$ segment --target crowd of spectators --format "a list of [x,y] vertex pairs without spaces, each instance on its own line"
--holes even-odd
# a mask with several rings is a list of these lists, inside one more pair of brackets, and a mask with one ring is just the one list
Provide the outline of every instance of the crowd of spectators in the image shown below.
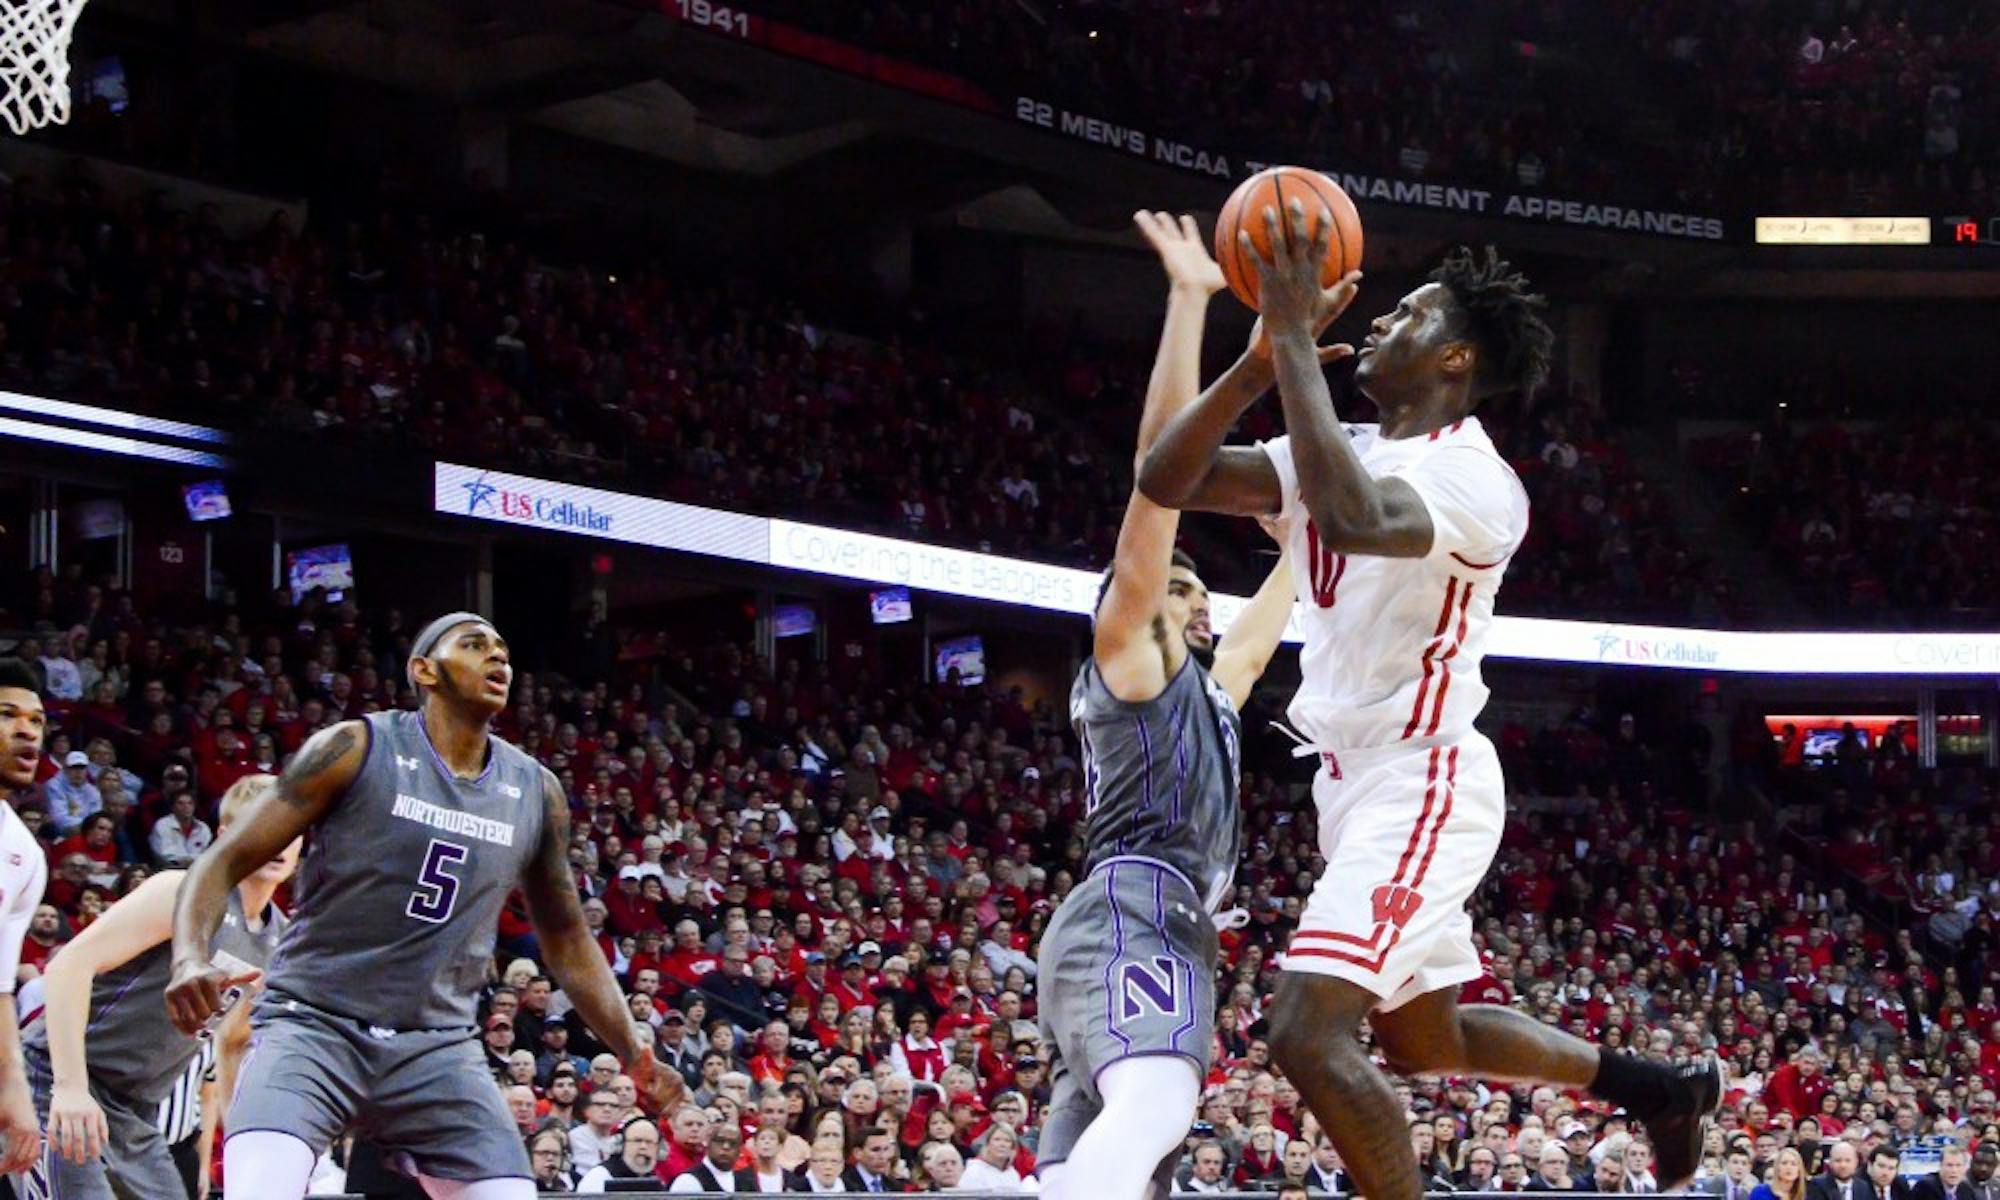
[[[1025,373],[947,352],[916,323],[884,341],[846,336],[749,287],[733,291],[686,279],[666,264],[558,267],[518,245],[406,215],[298,231],[278,217],[255,237],[229,238],[204,216],[139,205],[109,209],[83,179],[49,186],[26,179],[1,188],[0,386],[38,394],[439,456],[727,508],[779,515],[1090,568],[1103,565],[1130,487],[1130,424],[1144,386],[1145,355],[1049,344],[1024,347]],[[1532,403],[1497,398],[1480,415],[1528,485],[1536,509],[1528,544],[1509,570],[1508,611],[1708,620],[1728,592],[1675,536],[1665,497],[1629,466],[1595,404],[1558,387]],[[1246,566],[1215,556],[1204,563],[1212,586],[1254,589]],[[1270,402],[1248,415],[1245,436],[1276,436],[1278,407]],[[1366,417],[1366,401],[1348,396],[1343,410]]]
[[229,238],[206,215],[139,204],[113,208],[82,178],[48,185],[25,179],[0,187],[0,249],[7,263],[0,298],[0,386],[120,407],[452,456],[726,508],[747,509],[1046,559],[1102,562],[1129,486],[1129,449],[1107,460],[1071,414],[1119,408],[1141,369],[1117,373],[1044,346],[1020,360],[1043,365],[1026,375],[953,357],[914,319],[877,341],[845,335],[754,289],[724,287],[658,262],[615,263],[608,269],[550,264],[522,245],[404,215],[300,231],[281,213],[254,237]]
[[1502,612],[1572,617],[1582,614],[1618,614],[1624,619],[1710,626],[1725,624],[1736,614],[1733,588],[1705,554],[1687,544],[1669,496],[1637,469],[1611,431],[1598,403],[1576,390],[1555,385],[1529,403],[1509,397],[1486,402],[1479,414],[1500,452],[1508,458],[1531,495],[1529,535],[1509,568],[1502,594]]
[[2000,95],[1992,86],[2000,11],[1990,2],[1913,4],[1854,0],[1839,4],[1781,2],[1752,7],[1709,0],[1681,0],[1619,9],[1628,44],[1639,48],[1658,71],[1648,81],[1673,106],[1677,141],[1686,157],[1669,168],[1697,173],[1740,203],[1755,199],[1777,211],[1879,211],[1898,202],[1969,203],[1978,212],[1991,198],[2000,145],[1994,138]]
[[[679,645],[662,635],[656,667],[595,681],[524,669],[499,729],[557,773],[577,814],[572,860],[590,924],[664,1057],[688,1078],[694,1102],[677,1113],[638,1114],[634,1090],[545,978],[522,908],[509,907],[478,1033],[545,1185],[645,1174],[690,1190],[732,1169],[743,1191],[801,1171],[826,1188],[1018,1188],[1032,1173],[1050,1066],[1036,1030],[1035,939],[1080,869],[1082,804],[1075,751],[1059,707],[991,689],[846,679],[793,659],[774,667],[733,644]],[[2000,870],[1991,773],[1931,776],[1888,749],[1811,772],[1748,715],[1734,727],[1714,713],[1648,737],[1631,717],[1581,709],[1536,731],[1507,719],[1494,731],[1516,793],[1501,855],[1474,908],[1489,973],[1467,993],[1617,1045],[1665,1055],[1715,1046],[1736,1075],[1703,1174],[1726,1194],[1738,1145],[1752,1174],[1782,1181],[1789,1151],[1811,1172],[1938,1135],[1994,1146],[2000,1019],[1992,983]],[[368,616],[349,603],[217,612],[206,623],[165,629],[79,579],[31,579],[21,591],[53,593],[63,625],[15,647],[41,665],[56,719],[41,785],[10,800],[48,845],[54,872],[23,957],[30,972],[149,872],[199,852],[219,793],[243,773],[269,771],[318,726],[410,700],[399,670],[412,625],[392,609]],[[1309,795],[1282,755],[1245,771],[1246,848],[1237,896],[1251,924],[1224,934],[1215,1061],[1181,1171],[1186,1190],[1338,1185],[1340,1162],[1270,1063],[1262,1022],[1274,965],[1317,868]],[[1414,1145],[1436,1186],[1553,1189],[1582,1178],[1602,1190],[1645,1190],[1650,1150],[1621,1114],[1580,1096],[1468,1079],[1404,1081]],[[1714,798],[1764,797],[1777,814],[1762,827],[1704,816]],[[1892,925],[1876,921],[1894,878],[1929,916]],[[1772,848],[1788,828],[1799,852]]]
[[1870,211],[1917,198],[1987,196],[1997,167],[1991,75],[2000,20],[1993,4],[1779,1],[1755,5],[1709,0],[1611,7],[1575,0],[1488,5],[1475,22],[1454,7],[1419,0],[1333,5],[1297,0],[1103,0],[1028,6],[1007,0],[841,6],[798,0],[756,0],[752,8],[892,54],[947,68],[983,85],[1005,104],[1024,94],[1223,152],[1481,184],[1507,190],[1551,191],[1713,211],[1757,200],[1834,211]]
[[1690,447],[1692,460],[1728,489],[1735,516],[1795,578],[1819,618],[1866,625],[1973,626],[1989,622],[2000,608],[1994,599],[1995,553],[2000,544],[2000,497],[1985,467],[2000,445],[1994,428],[1971,418],[1935,422],[1845,421],[1829,418],[1795,424],[1782,419],[1701,440]]

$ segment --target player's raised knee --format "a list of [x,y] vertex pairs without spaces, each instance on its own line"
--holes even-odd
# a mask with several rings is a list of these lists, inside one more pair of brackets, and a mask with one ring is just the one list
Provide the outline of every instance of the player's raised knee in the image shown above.
[[1327,1041],[1338,1035],[1337,1031],[1316,1027],[1308,1004],[1298,988],[1281,988],[1271,1009],[1270,1044],[1274,1060],[1288,1075],[1308,1066],[1316,1057],[1324,1054]]
[[1287,974],[1280,982],[1270,1012],[1270,1041],[1273,1057],[1288,1074],[1324,1059],[1332,1045],[1353,1043],[1361,1021],[1376,1001],[1372,994],[1345,980],[1322,976]]

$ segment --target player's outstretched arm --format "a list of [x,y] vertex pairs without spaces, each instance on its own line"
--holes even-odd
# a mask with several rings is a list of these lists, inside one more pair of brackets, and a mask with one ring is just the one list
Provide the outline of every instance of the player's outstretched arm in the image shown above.
[[1156,504],[1177,509],[1258,516],[1279,511],[1282,501],[1279,478],[1265,455],[1254,447],[1226,446],[1222,444],[1245,410],[1270,388],[1274,378],[1270,361],[1247,351],[1205,390],[1197,401],[1172,418],[1141,463],[1137,478],[1139,491]]
[[1317,236],[1308,233],[1303,205],[1294,200],[1285,215],[1290,237],[1281,232],[1279,213],[1267,207],[1264,216],[1274,255],[1266,258],[1244,233],[1239,235],[1242,247],[1256,263],[1277,372],[1279,390],[1303,503],[1317,530],[1321,545],[1335,552],[1393,557],[1423,557],[1430,552],[1434,536],[1430,514],[1414,489],[1401,479],[1374,480],[1364,467],[1339,422],[1321,366],[1316,329],[1352,301],[1359,275],[1352,272],[1332,289],[1321,289],[1319,275],[1333,224],[1330,213],[1322,213]]
[[[1244,353],[1191,404],[1171,420],[1145,456],[1137,475],[1139,489],[1156,504],[1181,509],[1250,516],[1275,515],[1283,506],[1280,480],[1267,455],[1255,447],[1225,446],[1223,442],[1247,408],[1269,390],[1275,380],[1272,346],[1260,317]],[[1352,355],[1353,348],[1340,344],[1315,348],[1322,365]],[[1315,339],[1338,314],[1337,309],[1326,314],[1314,327]]]
[[[1288,624],[1295,602],[1295,587],[1288,550],[1284,551],[1256,594],[1232,622],[1216,652],[1211,676],[1222,686],[1239,710],[1266,668]],[[1269,519],[1259,521],[1283,548],[1286,544]]]
[[176,895],[186,872],[169,871],[153,876],[94,922],[50,960],[45,976],[45,1013],[53,1086],[47,1126],[48,1139],[65,1158],[80,1164],[95,1160],[106,1148],[108,1125],[101,1108],[90,1094],[86,1053],[86,1029],[91,985],[95,977],[170,939]]
[[637,1085],[652,1098],[657,1113],[678,1100],[685,1086],[678,1073],[658,1065],[651,1045],[641,1039],[609,963],[586,925],[569,858],[571,824],[568,801],[552,771],[542,769],[545,812],[540,842],[521,882],[530,917],[550,973],[592,1031],[617,1056]]
[[230,891],[246,876],[274,858],[321,820],[352,784],[367,756],[370,735],[363,721],[337,723],[308,740],[271,787],[246,805],[243,812],[195,861],[179,889],[173,923],[173,973],[165,995],[170,1017],[181,1031],[192,1036],[223,1006],[223,992],[235,982],[229,973],[213,965],[213,937],[224,916]]
[[[1158,633],[1158,615],[1166,593],[1179,513],[1151,502],[1135,488],[1123,517],[1115,549],[1111,582],[1099,603],[1093,636],[1093,657],[1108,689],[1121,700],[1137,702],[1157,696],[1184,659],[1185,647],[1176,640],[1162,641]],[[1142,413],[1134,459],[1135,474],[1157,436],[1171,418],[1193,400],[1198,381],[1200,344],[1208,300],[1224,285],[1221,272],[1205,250],[1192,218],[1140,211],[1134,220],[1160,257],[1170,283],[1167,311]]]

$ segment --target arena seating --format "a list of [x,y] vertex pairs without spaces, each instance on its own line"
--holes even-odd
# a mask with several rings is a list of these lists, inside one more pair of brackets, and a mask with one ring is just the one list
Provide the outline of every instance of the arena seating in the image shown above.
[[1897,204],[1990,199],[1996,167],[1990,61],[1995,13],[1992,4],[1915,6],[1860,0],[1837,12],[1798,0],[1755,7],[1705,0],[1608,8],[1583,2],[1486,4],[1475,23],[1451,6],[1417,1],[1326,6],[1299,0],[1184,0],[1026,5],[1007,0],[844,6],[800,0],[753,0],[752,9],[873,49],[957,72],[1007,102],[1028,95],[1201,145],[1280,161],[1289,156],[1362,170],[1715,211],[1766,203],[1760,211],[1887,211]]
[[[501,728],[558,772],[586,837],[577,876],[608,959],[714,1116],[755,1125],[745,1081],[782,1088],[788,1130],[893,1128],[909,1179],[924,1182],[923,1145],[944,1140],[969,1160],[996,1122],[1020,1131],[1020,1148],[981,1179],[1030,1169],[1048,1080],[1034,1029],[1033,947],[1053,904],[1074,881],[1082,798],[1061,711],[1011,694],[894,679],[866,685],[790,665],[773,673],[741,646],[664,642],[603,681],[524,671]],[[1808,772],[1743,713],[1745,736],[1690,757],[1680,730],[1643,738],[1634,724],[1580,711],[1571,721],[1495,731],[1518,797],[1498,866],[1474,904],[1491,973],[1469,996],[1659,1054],[1715,1044],[1737,1071],[1722,1124],[1763,1151],[1814,1115],[1824,1149],[1840,1136],[1901,1142],[1934,1128],[1968,1127],[1991,1139],[2000,1063],[1993,909],[2000,872],[1993,775],[1922,776],[1892,750]],[[84,789],[56,781],[15,800],[51,847],[50,913],[29,938],[30,967],[199,834],[171,811],[174,794],[192,789],[200,822],[232,778],[266,770],[319,725],[407,700],[396,670],[410,636],[348,606],[218,613],[212,626],[168,630],[70,579],[10,579],[0,603],[47,592],[60,634],[22,646],[82,699],[60,701],[48,761],[85,748],[94,782]],[[1248,836],[1238,895],[1253,921],[1226,936],[1218,1058],[1200,1114],[1233,1185],[1274,1186],[1287,1139],[1311,1136],[1295,1091],[1272,1075],[1260,1020],[1280,950],[1315,867],[1309,797],[1285,756],[1251,761],[1243,797]],[[1459,1079],[1409,1081],[1433,1175],[1465,1187],[1475,1149],[1526,1162],[1574,1119],[1600,1147],[1622,1149],[1620,1116],[1573,1095]],[[549,1003],[520,909],[509,910],[481,1032],[497,1075],[521,1095],[523,1132],[584,1119],[552,1076],[579,1062],[587,1090],[593,1039]],[[669,1123],[671,1170],[684,1169],[708,1127],[693,1117]],[[274,657],[241,658],[214,634],[226,625],[253,647],[275,637]],[[1768,814],[1754,823],[1709,816],[1715,800]],[[309,658],[330,669],[323,683],[297,674]]]
[[[425,453],[709,505],[786,516],[1092,568],[1104,563],[1130,486],[1130,423],[1144,385],[1145,351],[1053,342],[1022,358],[1048,366],[1024,370],[949,353],[916,324],[871,341],[821,326],[780,297],[694,284],[666,267],[616,264],[616,283],[583,266],[549,263],[521,244],[495,245],[421,217],[390,217],[323,230],[272,225],[255,238],[231,239],[193,215],[157,207],[108,208],[84,182],[0,187],[11,303],[1,310],[0,387],[206,421],[351,440],[391,454]],[[1676,536],[1664,498],[1628,465],[1594,406],[1557,384],[1531,405],[1495,400],[1481,414],[1532,492],[1536,520],[1506,585],[1508,611],[1707,622],[1726,607],[1727,589]],[[1212,557],[1204,565],[1214,586],[1254,589],[1247,566]],[[1274,403],[1252,412],[1245,433],[1274,437],[1280,428]],[[117,234],[81,242],[72,231],[102,223]]]
[[1796,425],[1781,421],[1700,440],[1690,447],[1691,459],[1728,491],[1732,510],[1798,582],[1821,620],[1884,626],[1973,627],[1989,624],[2000,609],[1994,598],[1995,546],[2000,544],[2000,493],[1985,465],[2000,446],[2000,434],[1978,421],[1906,424],[1888,430],[1873,422],[1847,422],[1828,417]]

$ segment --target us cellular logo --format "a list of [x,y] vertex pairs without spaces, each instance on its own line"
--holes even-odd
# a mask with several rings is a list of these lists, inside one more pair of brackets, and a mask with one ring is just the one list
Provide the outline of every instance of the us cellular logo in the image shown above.
[[610,533],[613,518],[611,514],[570,500],[555,500],[533,492],[508,489],[487,482],[487,475],[483,472],[478,478],[462,484],[468,494],[466,515],[479,515],[482,511],[505,519],[556,526],[595,533]]
[[1720,656],[1718,650],[1696,643],[1673,639],[1632,638],[1608,631],[1595,635],[1598,661],[1613,661],[1704,666],[1716,664]]

